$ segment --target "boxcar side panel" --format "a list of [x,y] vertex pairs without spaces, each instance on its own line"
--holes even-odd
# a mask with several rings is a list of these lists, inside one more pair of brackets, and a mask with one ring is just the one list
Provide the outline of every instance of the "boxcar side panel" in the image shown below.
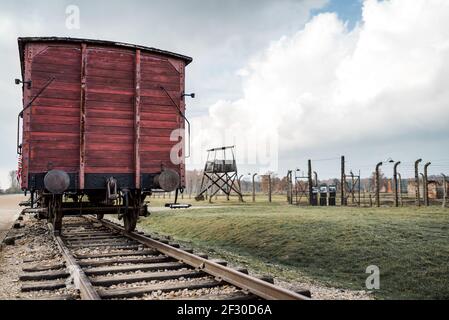
[[[180,68],[168,59],[163,57],[159,57],[146,53],[142,55],[141,64],[141,141],[140,152],[142,173],[153,173],[160,172],[162,167],[174,169],[182,175],[179,164],[173,164],[170,158],[170,151],[179,141],[170,141],[170,136],[174,130],[182,128],[183,124],[177,108],[184,109],[181,97],[183,90],[181,79],[183,76],[184,70],[182,61],[176,62],[183,66]],[[166,93],[161,87],[165,88]]]
[[[170,153],[175,145],[179,144],[181,138],[170,140],[173,131],[184,127],[184,120],[178,113],[186,111],[183,98],[185,75],[185,61],[137,49],[79,43],[47,43],[33,42],[25,45],[24,78],[32,80],[32,89],[24,88],[24,106],[30,101],[51,78],[55,79],[24,114],[23,135],[23,165],[22,188],[29,189],[28,174],[44,174],[52,169],[64,170],[76,179],[74,186],[82,189],[84,179],[103,180],[110,175],[122,176],[128,187],[138,187],[144,176],[157,174],[164,168],[173,169],[181,175],[181,186],[185,185],[183,164],[172,164]],[[184,157],[184,143],[178,155]]]
[[29,73],[29,77],[32,81],[32,89],[24,89],[24,95],[28,101],[37,94],[47,84],[50,79],[54,78],[53,82],[44,90],[34,102],[31,108],[24,114],[23,162],[27,164],[27,170],[23,170],[24,174],[23,185],[28,186],[27,173],[39,173],[46,172],[54,168],[64,170],[69,173],[77,173],[79,166],[79,130],[80,76],[80,48],[75,45],[54,45],[28,44],[26,49],[28,58],[25,65],[25,73]]
[[133,153],[134,143],[134,61],[135,51],[103,47],[97,47],[87,46],[87,69],[86,74],[87,78],[86,111],[86,162],[85,173],[118,173],[129,174],[134,172],[134,157]]

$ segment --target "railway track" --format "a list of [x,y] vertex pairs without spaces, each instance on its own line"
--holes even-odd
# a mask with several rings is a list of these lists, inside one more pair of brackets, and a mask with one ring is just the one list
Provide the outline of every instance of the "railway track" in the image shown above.
[[[64,261],[50,265],[39,265],[23,269],[24,273],[20,277],[22,283],[22,291],[44,291],[49,292],[69,286],[78,288],[79,296],[59,296],[53,298],[62,299],[85,299],[89,300],[112,299],[181,299],[224,300],[255,300],[259,299],[306,300],[310,298],[310,293],[306,290],[295,292],[276,286],[265,279],[250,276],[245,269],[234,269],[227,267],[227,262],[208,259],[206,255],[194,254],[192,250],[183,248],[166,240],[150,236],[141,232],[127,232],[119,225],[107,220],[98,220],[90,216],[65,218],[61,235],[53,235]],[[49,223],[50,231],[54,231]]]

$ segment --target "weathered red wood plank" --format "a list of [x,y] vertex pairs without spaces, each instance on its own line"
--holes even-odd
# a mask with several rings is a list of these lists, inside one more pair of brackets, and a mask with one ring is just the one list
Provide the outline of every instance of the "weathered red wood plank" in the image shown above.
[[[132,172],[134,171],[134,166],[132,162],[133,161],[127,161],[127,159],[118,159],[104,158],[101,158],[93,160],[88,160],[87,163],[87,168],[91,169],[92,168],[103,168],[107,167],[114,168],[122,168]],[[108,171],[103,171],[106,172]]]
[[164,151],[152,151],[150,152],[141,152],[141,155],[142,163],[149,161],[158,160],[170,161],[170,154]]
[[164,145],[153,142],[152,144],[143,144],[141,147],[141,152],[165,152],[169,157],[170,152],[173,148],[173,147],[176,143],[177,142],[172,142],[172,144],[166,144]]
[[[80,87],[79,83],[67,82],[62,81],[59,79],[55,79],[47,90],[50,89],[55,90],[55,89],[59,90],[63,90],[80,92]],[[46,85],[47,81],[41,80],[37,80],[33,82],[33,85],[34,89],[33,93],[37,93],[44,85]]]
[[109,93],[95,93],[87,91],[87,99],[89,102],[92,101],[112,102],[125,103],[129,103],[131,106],[133,102],[133,96],[131,95],[124,95]]
[[52,115],[48,113],[44,114],[34,114],[33,117],[33,125],[40,124],[79,124],[79,116],[62,116]]
[[[69,58],[75,56],[79,56],[81,52],[80,47],[77,45],[71,45],[67,44],[63,45],[45,44],[45,50],[40,51],[40,53],[35,56],[34,59],[38,60],[47,57],[60,57]],[[38,46],[38,44],[30,44],[30,46]]]
[[90,163],[97,160],[106,159],[124,159],[128,161],[131,165],[132,167],[133,159],[133,152],[131,151],[126,152],[124,151],[120,151],[100,150],[86,150],[86,155]]
[[41,173],[46,172],[51,169],[53,168],[57,168],[64,171],[68,173],[77,173],[78,171],[78,165],[76,166],[65,166],[61,163],[56,162],[57,158],[55,161],[48,161],[52,164],[50,165],[37,165],[29,169],[30,174],[31,173]]
[[90,67],[89,70],[89,76],[104,77],[112,79],[132,79],[134,75],[132,71],[111,70],[107,70],[99,69],[94,67]]
[[133,120],[134,118],[134,113],[131,111],[123,111],[98,109],[89,108],[89,110],[87,110],[87,116],[90,118],[102,118],[109,119],[107,118],[114,119]]
[[32,115],[44,115],[58,116],[77,117],[79,120],[79,109],[71,108],[66,108],[50,106],[33,106],[32,111]]
[[74,140],[79,141],[79,132],[71,133],[60,133],[40,132],[30,132],[29,135],[30,138],[39,141],[39,139],[52,139],[50,138],[65,140],[70,140],[70,141]]
[[119,62],[125,62],[129,63],[132,69],[134,61],[134,53],[132,49],[126,51],[123,49],[118,49],[102,47],[95,47],[89,46],[89,57],[94,61],[101,60]]
[[58,81],[66,82],[71,83],[80,83],[80,75],[78,74],[65,73],[61,74],[55,74],[46,72],[38,71],[34,71],[32,75],[32,79],[37,80],[47,81],[53,77],[57,78]]
[[77,109],[79,113],[79,99],[75,101],[76,100],[69,100],[50,98],[37,98],[33,104],[33,109],[37,106],[43,106],[41,107],[51,106],[65,108]]
[[175,129],[179,128],[179,124],[177,122],[171,121],[157,121],[147,120],[143,120],[141,121],[142,127],[158,129]]
[[[161,89],[159,88],[157,89],[143,89],[141,93],[142,95],[148,98],[167,98],[167,96],[165,92]],[[172,97],[181,97],[181,92],[179,91],[170,91],[170,92],[172,95]]]
[[165,83],[150,81],[146,81],[142,80],[141,83],[141,89],[152,89],[159,90],[161,85],[163,85],[167,91],[180,91],[181,89],[179,83]]
[[105,126],[91,125],[88,123],[86,127],[86,131],[89,135],[93,133],[109,133],[115,135],[129,135],[133,136],[133,133],[132,128],[125,127],[121,127]]
[[149,104],[141,104],[142,109],[142,113],[159,113],[172,114],[176,116],[177,112],[177,110],[171,105],[167,105]]
[[173,105],[172,101],[167,97],[148,97],[142,96],[141,100],[143,104],[155,104],[160,105],[173,106],[173,108],[175,108]]
[[80,52],[75,52],[77,53],[66,55],[60,55],[56,53],[49,54],[38,56],[38,57],[34,59],[34,62],[41,64],[47,64],[73,67],[79,64],[80,54]]
[[131,104],[127,103],[110,102],[96,101],[89,101],[89,110],[100,109],[108,110],[115,111],[113,110],[121,111],[125,111],[127,110],[133,112],[133,107]]
[[92,126],[105,126],[120,127],[124,127],[133,128],[134,126],[134,120],[121,119],[109,118],[99,118],[89,117],[89,125]]
[[178,82],[179,84],[179,75],[171,76],[161,75],[149,73],[143,73],[142,76],[142,80],[145,81],[150,81],[164,83],[174,83]]
[[124,89],[100,86],[89,86],[89,93],[92,94],[119,95],[131,96],[134,95],[134,89]]
[[133,68],[132,64],[130,64],[126,62],[121,61],[113,62],[114,61],[101,60],[97,59],[96,61],[90,61],[88,65],[89,68],[94,68],[98,70],[109,71],[117,71],[130,72]]
[[133,173],[133,168],[129,167],[122,166],[116,167],[108,167],[106,166],[102,167],[98,167],[88,166],[90,167],[86,168],[86,174],[91,173],[93,174],[98,173]]
[[40,124],[32,123],[31,126],[31,131],[43,132],[58,133],[78,133],[79,131],[79,124],[74,125],[72,124],[66,125],[68,124]]
[[39,143],[33,144],[31,146],[32,150],[37,148],[41,149],[54,150],[79,149],[79,141],[66,141],[61,139],[60,141],[39,141]]
[[147,65],[147,64],[142,66],[142,72],[146,74],[164,76],[179,77],[179,73],[174,69],[170,66],[162,65]]
[[142,127],[141,130],[141,135],[143,136],[162,137],[169,137],[171,134],[173,130],[172,129],[162,128],[159,129]]
[[150,112],[142,112],[141,114],[141,118],[142,120],[157,121],[175,121],[176,119],[177,113],[173,112],[168,113]]
[[134,80],[130,79],[116,79],[112,78],[104,77],[89,75],[88,82],[89,86],[94,88],[97,87],[107,87],[121,89],[133,89],[134,85]]
[[40,158],[47,159],[53,157],[59,159],[73,159],[78,157],[79,155],[79,149],[53,150],[46,149],[37,147],[32,147],[31,150],[31,158]]
[[141,139],[141,143],[147,145],[147,144],[166,145],[172,145],[176,143],[176,142],[170,140],[170,136],[168,135],[166,136],[142,136]]
[[88,145],[92,143],[104,143],[123,144],[133,144],[134,138],[133,136],[127,135],[119,135],[107,134],[95,133],[97,134],[92,134],[88,136],[86,140],[88,144]]
[[[43,98],[62,99],[66,100],[79,101],[79,91],[74,91],[58,89],[47,88],[39,97],[42,99]],[[37,88],[33,90],[33,96],[37,95],[39,90],[42,88]]]
[[42,72],[46,72],[54,74],[75,74],[80,72],[80,67],[75,65],[65,65],[53,63],[42,63],[34,62],[33,65],[33,72],[39,71]]
[[116,151],[125,152],[123,151],[132,152],[133,150],[133,144],[131,143],[126,144],[112,143],[105,143],[107,142],[101,143],[95,143],[91,142],[85,148],[89,151],[109,151],[111,152]]

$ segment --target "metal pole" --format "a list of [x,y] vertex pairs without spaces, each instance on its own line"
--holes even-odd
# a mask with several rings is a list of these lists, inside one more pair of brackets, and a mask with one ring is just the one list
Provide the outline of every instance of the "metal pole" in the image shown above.
[[269,194],[268,195],[269,201],[271,204],[272,200],[272,193],[271,178],[271,174],[269,174],[268,177],[268,190]]
[[416,205],[419,206],[421,205],[420,200],[419,180],[419,163],[422,162],[422,159],[418,159],[415,163],[415,182],[416,186],[415,189],[415,195]]
[[425,164],[424,169],[424,175],[423,186],[424,198],[425,206],[429,206],[430,205],[428,189],[428,168],[431,164],[431,162],[429,162]]
[[398,174],[397,169],[401,162],[396,162],[394,166],[394,172],[393,176],[394,180],[394,184],[395,202],[395,206],[398,207],[399,207],[399,203],[398,186]]
[[380,172],[380,168],[383,164],[383,162],[381,162],[376,165],[376,174],[375,172],[376,177],[375,181],[376,191],[376,206],[379,207],[380,207]]
[[318,187],[318,175],[316,171],[312,172],[314,173],[315,183],[315,187]]
[[444,189],[443,202],[442,207],[444,208],[446,207],[448,187],[447,189],[447,178],[445,174],[442,174],[443,178],[443,191]]
[[350,172],[351,176],[351,197],[352,195],[351,200],[353,205],[355,202],[355,197],[354,188],[355,188],[354,184],[355,180],[353,172],[352,171]]
[[255,202],[255,196],[256,198],[255,191],[256,191],[255,188],[255,178],[257,175],[257,173],[255,173],[254,175],[253,173],[252,180],[252,201]]
[[425,206],[425,200],[424,189],[425,191],[424,184],[424,179],[425,181],[424,174],[422,173],[420,173],[421,179],[422,177],[423,191],[423,202]]
[[312,161],[310,160],[308,160],[308,180],[309,198],[309,205],[312,205],[312,197],[313,187],[312,170]]
[[361,205],[361,172],[359,169],[358,176],[358,203],[360,207]]
[[194,180],[190,179],[189,192],[189,198],[190,200],[192,196],[193,186],[193,181]]
[[403,205],[402,189],[402,178],[400,173],[397,173],[399,181],[399,187],[400,203],[402,207]]
[[342,206],[346,205],[345,196],[345,190],[344,192],[345,186],[345,156],[342,156],[341,159],[341,181],[340,185],[341,191],[341,204]]
[[238,179],[238,183],[239,187],[241,193],[243,194],[241,184],[241,179],[242,179],[244,175],[240,175]]

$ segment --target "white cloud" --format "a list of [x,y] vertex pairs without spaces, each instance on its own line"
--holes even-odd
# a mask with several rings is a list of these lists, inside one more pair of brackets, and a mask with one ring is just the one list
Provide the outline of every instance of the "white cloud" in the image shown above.
[[449,2],[444,0],[396,0],[386,1],[366,0],[364,4],[362,22],[351,31],[334,13],[321,14],[315,17],[300,31],[290,37],[284,37],[273,43],[262,53],[253,59],[239,74],[243,76],[243,98],[233,101],[220,101],[210,107],[208,116],[196,119],[204,131],[200,136],[208,138],[203,144],[219,144],[218,128],[228,128],[237,136],[279,134],[281,153],[295,150],[299,151],[315,147],[323,148],[331,144],[344,146],[347,141],[364,144],[388,137],[399,137],[410,134],[415,137],[423,133],[436,132],[446,132],[449,119],[449,92],[446,87],[449,79]]

